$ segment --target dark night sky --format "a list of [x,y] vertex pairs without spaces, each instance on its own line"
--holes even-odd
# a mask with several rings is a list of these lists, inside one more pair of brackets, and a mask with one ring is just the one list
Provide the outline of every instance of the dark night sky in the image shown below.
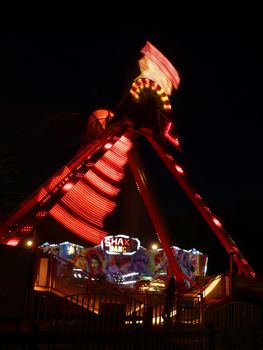
[[[66,30],[0,32],[1,57],[0,66],[1,85],[0,106],[1,120],[0,143],[7,146],[9,154],[16,158],[9,164],[11,175],[17,183],[17,188],[23,198],[41,184],[73,156],[79,145],[81,132],[90,113],[99,108],[108,108],[114,111],[118,103],[127,92],[137,73],[137,61],[140,57],[140,51],[147,39],[160,50],[178,70],[181,78],[179,89],[174,96],[174,115],[183,152],[178,157],[184,166],[193,184],[232,236],[256,271],[262,271],[260,239],[262,232],[261,218],[263,209],[262,124],[262,40],[258,23],[248,26],[241,20],[229,26],[192,27],[177,29],[170,22],[170,27],[162,31],[158,29],[130,30],[72,31]],[[153,179],[160,202],[174,244],[187,249],[194,247],[209,254],[211,258],[211,272],[228,268],[224,250],[203,221],[156,157],[150,160]],[[118,212],[122,219],[114,218],[120,229],[130,225],[135,232],[145,230],[144,242],[151,235],[151,229],[139,200],[127,187],[124,192],[134,201],[135,213],[130,213],[122,197],[123,207]],[[2,214],[20,198],[10,193],[11,205],[2,194]],[[2,162],[0,184],[2,193],[6,187],[3,170],[7,166]],[[12,167],[19,169],[21,175],[12,174]],[[130,214],[123,221],[123,212]]]

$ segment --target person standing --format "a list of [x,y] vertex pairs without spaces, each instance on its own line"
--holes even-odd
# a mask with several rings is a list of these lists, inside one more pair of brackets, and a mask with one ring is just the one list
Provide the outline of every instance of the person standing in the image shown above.
[[167,286],[165,290],[164,291],[164,308],[162,316],[166,325],[170,326],[171,324],[171,313],[173,309],[174,304],[176,287],[175,278],[172,274],[169,278]]

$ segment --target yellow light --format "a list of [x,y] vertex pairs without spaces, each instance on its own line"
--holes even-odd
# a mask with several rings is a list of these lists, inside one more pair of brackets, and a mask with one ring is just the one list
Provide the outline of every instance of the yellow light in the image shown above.
[[213,289],[217,286],[220,281],[221,281],[222,277],[221,275],[218,275],[205,289],[203,292],[203,296],[204,298],[208,296],[208,294],[212,292]]
[[71,255],[75,253],[75,250],[73,246],[69,246],[68,250],[68,254]]
[[27,248],[28,247],[31,247],[33,245],[33,241],[32,240],[28,240],[26,243]]
[[158,249],[158,245],[156,244],[152,244],[152,249],[154,250]]

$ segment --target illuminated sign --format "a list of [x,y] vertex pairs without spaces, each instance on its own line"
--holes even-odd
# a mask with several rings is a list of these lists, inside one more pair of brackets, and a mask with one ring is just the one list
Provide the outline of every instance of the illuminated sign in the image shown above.
[[117,235],[107,236],[101,241],[101,245],[102,249],[103,250],[108,254],[118,255],[119,254],[128,255],[132,255],[136,253],[136,252],[140,247],[140,243],[139,239],[119,234],[121,235]]

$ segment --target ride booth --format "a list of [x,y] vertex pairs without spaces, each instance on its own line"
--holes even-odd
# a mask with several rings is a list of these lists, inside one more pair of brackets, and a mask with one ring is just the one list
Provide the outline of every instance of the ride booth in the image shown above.
[[[125,235],[120,234],[116,235],[106,236],[101,242],[101,244],[93,247],[85,247],[69,242],[64,242],[57,244],[45,243],[39,247],[43,252],[57,255],[62,259],[73,264],[74,267],[88,273],[92,278],[106,280],[121,287],[131,288],[141,292],[158,292],[165,288],[166,283],[168,276],[168,261],[165,252],[162,248],[156,249],[147,249],[142,246],[139,239]],[[172,245],[171,249],[182,272],[192,280],[196,280],[197,277],[206,275],[208,259],[207,255],[195,249],[186,250]],[[190,287],[189,280],[185,279],[186,287]],[[75,274],[75,278],[81,278],[81,274]]]

